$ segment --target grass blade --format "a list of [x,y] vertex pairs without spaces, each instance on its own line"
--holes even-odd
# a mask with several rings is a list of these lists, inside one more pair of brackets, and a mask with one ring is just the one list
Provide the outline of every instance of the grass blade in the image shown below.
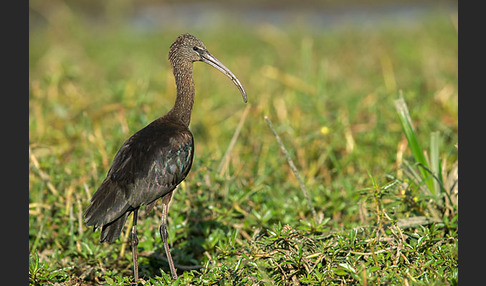
[[437,179],[433,180],[434,190],[436,191],[436,195],[438,195],[440,190],[441,190],[442,181],[441,174],[441,168],[439,152],[439,142],[440,138],[439,136],[439,132],[431,132],[430,158],[430,170],[431,170],[433,174]]
[[432,177],[428,173],[426,169],[430,169],[422,149],[419,143],[415,132],[413,128],[411,119],[409,113],[408,108],[402,96],[401,95],[399,99],[395,100],[395,104],[403,131],[410,147],[412,153],[416,161],[426,167],[424,168],[420,167],[419,169],[422,176],[422,178],[430,191],[434,197],[436,194]]

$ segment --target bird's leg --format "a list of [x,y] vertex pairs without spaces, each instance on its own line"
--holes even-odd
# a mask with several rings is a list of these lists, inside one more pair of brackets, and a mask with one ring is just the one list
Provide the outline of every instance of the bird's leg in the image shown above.
[[161,237],[163,241],[164,247],[169,264],[170,269],[173,279],[177,279],[177,275],[171,255],[169,247],[167,240],[168,236],[167,227],[167,219],[169,204],[172,194],[173,193],[171,193],[162,198],[162,219],[161,224],[159,229]]
[[133,260],[134,274],[134,278],[135,282],[137,282],[139,277],[138,272],[137,250],[138,240],[136,232],[136,228],[138,212],[138,208],[133,211],[133,222],[131,234],[131,243]]

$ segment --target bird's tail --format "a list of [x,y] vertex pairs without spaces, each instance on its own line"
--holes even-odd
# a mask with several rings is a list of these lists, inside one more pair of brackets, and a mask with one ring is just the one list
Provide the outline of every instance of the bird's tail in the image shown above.
[[128,216],[130,212],[126,212],[126,213],[111,223],[103,226],[100,238],[100,242],[105,242],[111,243],[117,240],[121,233],[124,225]]
[[93,196],[89,205],[84,212],[84,220],[88,226],[94,226],[94,228],[102,227],[102,232],[100,241],[114,242],[118,237],[128,216],[130,206],[127,201],[124,191],[114,182],[109,179],[106,179]]

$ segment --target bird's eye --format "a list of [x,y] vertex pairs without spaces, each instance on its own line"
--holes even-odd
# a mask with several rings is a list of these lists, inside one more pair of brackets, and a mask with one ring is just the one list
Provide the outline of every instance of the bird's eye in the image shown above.
[[194,46],[193,49],[195,51],[197,51],[199,48],[196,46]]

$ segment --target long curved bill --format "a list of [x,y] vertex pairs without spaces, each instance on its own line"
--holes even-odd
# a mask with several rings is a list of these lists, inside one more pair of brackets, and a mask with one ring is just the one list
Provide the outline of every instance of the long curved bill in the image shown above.
[[202,53],[200,53],[201,59],[201,61],[206,63],[212,66],[217,69],[231,79],[236,86],[237,86],[241,93],[244,101],[246,104],[247,100],[247,95],[245,90],[242,85],[238,79],[223,63],[213,56],[212,56],[207,50]]

